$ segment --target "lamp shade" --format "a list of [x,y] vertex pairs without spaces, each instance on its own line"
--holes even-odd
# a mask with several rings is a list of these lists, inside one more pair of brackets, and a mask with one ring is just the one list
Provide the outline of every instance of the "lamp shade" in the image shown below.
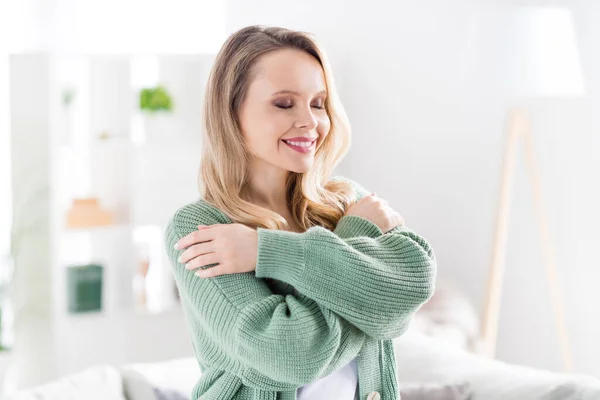
[[571,10],[567,7],[551,6],[523,6],[511,10],[506,21],[504,36],[508,39],[504,42],[506,53],[507,69],[508,87],[512,95],[523,97],[552,96],[577,96],[585,94],[583,77],[580,61],[576,34]]

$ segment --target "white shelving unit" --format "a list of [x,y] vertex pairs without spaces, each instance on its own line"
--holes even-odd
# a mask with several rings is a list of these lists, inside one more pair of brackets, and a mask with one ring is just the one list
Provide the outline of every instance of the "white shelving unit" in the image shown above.
[[[192,351],[164,247],[164,224],[177,208],[198,198],[197,179],[200,162],[202,111],[205,86],[214,54],[193,55],[135,56],[42,56],[24,60],[14,55],[12,61],[15,67],[38,62],[33,71],[43,68],[48,74],[48,86],[42,90],[49,93],[47,125],[31,128],[40,130],[40,135],[49,135],[50,183],[51,194],[49,235],[53,244],[49,268],[52,281],[51,316],[58,376],[98,363],[123,364],[192,355]],[[97,263],[103,265],[102,310],[78,313],[68,312],[67,271],[70,265]],[[112,212],[116,221],[113,225],[78,229],[66,228],[66,215],[76,197],[96,197],[103,208]],[[166,87],[173,100],[174,108],[170,115],[146,116],[138,110],[139,89],[159,83]],[[144,255],[148,257],[149,267],[146,283],[146,307],[136,303],[136,274]],[[27,73],[14,74],[17,86],[38,96],[38,88],[26,85]],[[74,94],[67,108],[63,102],[64,89],[72,89]]]

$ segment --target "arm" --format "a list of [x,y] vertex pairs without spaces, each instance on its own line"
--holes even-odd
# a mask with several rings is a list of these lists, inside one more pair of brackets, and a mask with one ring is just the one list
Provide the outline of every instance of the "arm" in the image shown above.
[[179,239],[197,229],[197,224],[227,223],[210,209],[196,204],[180,208],[167,224],[165,232],[165,245],[184,306],[189,307],[188,314],[195,320],[193,325],[201,327],[200,331],[191,333],[193,341],[210,338],[226,356],[264,378],[245,383],[256,386],[256,381],[267,382],[271,379],[282,383],[281,387],[295,388],[329,374],[351,361],[359,352],[366,338],[365,334],[347,321],[306,296],[273,294],[264,280],[256,278],[253,273],[246,273],[223,275],[210,278],[200,278],[194,275],[194,271],[187,268],[176,260],[185,249],[176,250],[172,247]]
[[397,226],[384,235],[377,225],[361,216],[343,216],[333,232],[319,226],[315,226],[302,233],[258,228],[259,246],[255,276],[278,279],[294,286],[298,291],[341,316],[369,335],[377,339],[393,339],[405,332],[413,315],[433,294],[437,270],[435,254],[425,239],[405,226]]
[[[360,236],[377,237],[383,234],[382,230],[375,224],[370,221],[358,216],[349,215],[341,218],[333,232],[342,238],[346,238]],[[356,194],[355,202],[359,200],[365,196],[370,194],[370,192],[357,182],[345,177],[337,175],[331,178],[331,180],[342,180],[348,182],[354,187]],[[385,234],[406,230],[408,229],[402,226],[397,226]]]

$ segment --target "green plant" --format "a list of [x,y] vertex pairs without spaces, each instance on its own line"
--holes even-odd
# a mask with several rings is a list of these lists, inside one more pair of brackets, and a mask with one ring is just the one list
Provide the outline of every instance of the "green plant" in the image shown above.
[[171,111],[173,106],[172,104],[172,100],[165,87],[159,84],[158,86],[150,88],[145,88],[140,91],[140,109],[143,111],[155,112],[160,111]]
[[[4,301],[6,297],[11,297],[14,295],[13,284],[19,271],[15,267],[15,261],[18,257],[21,251],[22,239],[25,234],[29,234],[38,230],[40,225],[46,222],[44,215],[39,213],[31,213],[30,209],[39,209],[40,205],[35,202],[44,201],[50,195],[49,186],[45,185],[30,193],[20,206],[16,204],[13,211],[13,216],[10,227],[9,244],[7,251],[0,256],[0,338],[2,339],[4,329],[13,330],[13,326],[16,325],[16,321],[21,315],[21,308],[25,305],[13,302],[11,307],[14,318],[10,327],[6,325],[8,321],[4,317],[6,313],[3,307],[6,303]],[[0,340],[0,352],[12,349],[7,346]],[[24,300],[34,302],[34,300],[28,299],[31,295],[28,292]],[[26,171],[22,175],[27,176],[31,175]],[[31,169],[37,168],[37,165],[32,165]]]
[[73,100],[74,102],[75,94],[76,94],[74,89],[72,88],[64,88],[62,92],[62,101],[64,106],[67,107],[72,104]]
[[12,273],[12,256],[8,252],[0,256],[0,352],[10,350],[10,347],[5,345],[3,337],[5,330],[12,330],[12,327],[7,325],[7,322],[5,316],[6,312],[5,307],[7,305],[6,300],[9,295],[10,280]]

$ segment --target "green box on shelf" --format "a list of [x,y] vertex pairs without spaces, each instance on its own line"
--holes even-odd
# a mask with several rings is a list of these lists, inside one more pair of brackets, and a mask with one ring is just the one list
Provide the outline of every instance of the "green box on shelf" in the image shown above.
[[75,265],[67,267],[68,308],[69,312],[78,313],[76,312],[98,311],[102,311],[102,284],[103,266],[98,264],[87,264],[83,265]]

